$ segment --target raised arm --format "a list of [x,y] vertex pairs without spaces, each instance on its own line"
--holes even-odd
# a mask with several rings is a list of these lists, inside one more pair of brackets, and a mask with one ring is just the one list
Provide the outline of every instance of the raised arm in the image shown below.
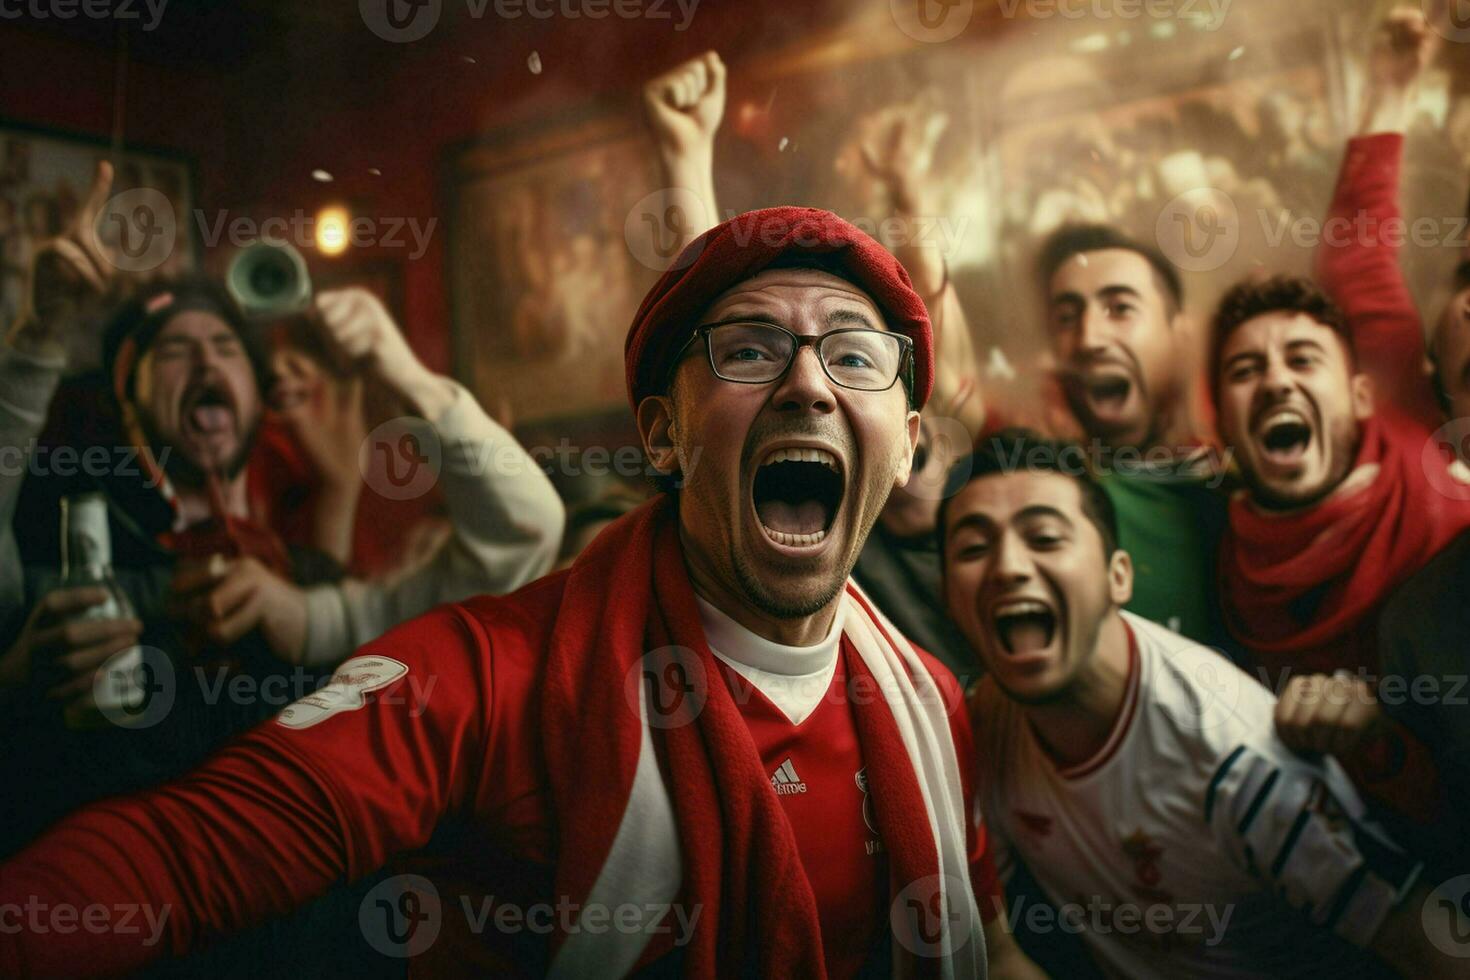
[[25,464],[46,421],[51,402],[66,365],[72,333],[97,318],[114,294],[115,271],[97,240],[93,227],[110,194],[113,176],[111,164],[99,162],[87,200],[66,232],[39,248],[28,274],[25,306],[0,347],[0,456],[6,465],[0,466],[0,634],[9,646],[0,652],[0,702],[10,714],[33,706],[13,703],[26,697],[34,663],[58,663],[66,669],[65,678],[52,692],[72,714],[91,711],[94,674],[109,657],[135,643],[142,625],[131,618],[72,622],[84,610],[107,600],[101,589],[59,589],[35,602],[24,588],[21,560],[12,525],[19,496],[28,468]]
[[[8,917],[0,931],[0,976],[80,976],[129,973],[157,956],[190,952],[209,940],[286,913],[339,882],[364,877],[396,853],[424,845],[442,815],[467,800],[481,779],[491,694],[486,640],[477,623],[455,607],[447,607],[392,632],[340,667],[331,683],[242,738],[189,775],[149,792],[94,804],[65,819],[0,868],[0,907]],[[114,915],[131,907],[130,928],[63,930],[46,926],[59,911],[100,908]]]
[[450,517],[451,535],[427,563],[390,581],[354,580],[307,590],[308,622],[304,658],[311,663],[331,663],[400,622],[438,605],[480,594],[506,594],[547,572],[555,561],[565,522],[565,509],[549,479],[509,432],[489,419],[473,396],[459,384],[427,370],[410,350],[385,309],[371,294],[356,289],[322,295],[318,304],[324,324],[344,353],[399,395],[436,429],[443,461],[439,478]]
[[879,203],[898,230],[890,244],[926,302],[931,318],[937,348],[935,385],[930,412],[961,421],[973,441],[984,426],[985,408],[979,378],[979,369],[969,325],[949,275],[942,234],[931,175],[936,148],[948,126],[948,116],[922,95],[914,101],[882,109],[859,122],[860,156],[866,176],[878,186]]
[[95,235],[94,224],[106,202],[112,186],[113,172],[110,163],[100,162],[86,201],[65,233],[41,245],[29,268],[23,308],[15,323],[2,325],[8,330],[0,351],[0,448],[8,464],[0,468],[0,629],[24,600],[20,585],[20,561],[11,526],[32,444],[44,426],[51,401],[66,365],[70,337],[83,321],[99,313],[112,293],[113,269]]
[[714,138],[724,114],[726,69],[718,54],[711,50],[647,82],[643,91],[645,111],[656,142],[663,201],[657,212],[665,216],[663,226],[678,236],[674,255],[719,220],[713,177]]
[[1396,8],[1383,23],[1370,59],[1367,87],[1357,136],[1349,141],[1316,256],[1317,279],[1348,316],[1360,364],[1377,382],[1380,402],[1437,426],[1438,410],[1423,371],[1425,347],[1421,321],[1399,265],[1399,251],[1408,233],[1397,203],[1404,129],[1411,116],[1418,79],[1435,52],[1434,37],[1420,9]]

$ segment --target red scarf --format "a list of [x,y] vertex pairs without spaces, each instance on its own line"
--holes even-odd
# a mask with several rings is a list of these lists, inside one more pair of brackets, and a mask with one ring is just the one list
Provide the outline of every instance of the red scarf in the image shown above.
[[224,503],[222,487],[217,477],[208,479],[211,517],[182,530],[165,532],[159,535],[160,543],[181,558],[206,559],[216,554],[229,558],[253,557],[269,569],[288,580],[292,578],[291,563],[284,544],[272,530],[248,519],[231,515]]
[[1452,478],[1429,468],[1448,469],[1425,429],[1404,420],[1378,415],[1366,421],[1355,469],[1377,464],[1378,473],[1367,486],[1342,490],[1304,511],[1275,514],[1260,511],[1240,493],[1231,503],[1221,551],[1221,593],[1230,630],[1267,669],[1330,673],[1338,668],[1378,670],[1376,615],[1387,596],[1470,524],[1470,494],[1453,493]]
[[[674,645],[683,648],[680,670],[656,669],[650,673],[660,687],[647,695],[669,705],[679,697],[674,685],[692,678],[702,704],[679,724],[650,726],[677,823],[683,877],[673,898],[701,914],[685,953],[683,972],[691,977],[826,976],[817,907],[793,833],[762,767],[755,744],[706,643],[682,555],[673,503],[661,497],[617,522],[599,536],[571,569],[552,636],[542,697],[545,748],[558,842],[555,894],[583,904],[603,870],[629,802],[645,730],[635,705],[646,653]],[[882,698],[856,698],[857,725],[895,890],[937,873],[938,859],[919,785],[893,717]],[[671,948],[655,940],[641,952],[640,967]],[[939,970],[937,959],[915,964],[922,974]],[[564,946],[567,936],[557,935],[552,952]],[[855,672],[867,674],[860,658],[853,658]]]

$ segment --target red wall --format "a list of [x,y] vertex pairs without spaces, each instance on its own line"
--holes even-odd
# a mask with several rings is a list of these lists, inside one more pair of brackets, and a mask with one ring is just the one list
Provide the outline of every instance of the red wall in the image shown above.
[[[162,59],[183,69],[132,57],[128,64],[123,133],[127,142],[182,150],[197,161],[196,203],[210,222],[223,210],[260,218],[346,199],[357,213],[380,218],[439,219],[427,253],[411,263],[406,248],[353,250],[334,262],[387,261],[401,267],[404,326],[411,342],[432,368],[449,369],[448,313],[443,262],[446,231],[437,173],[446,147],[474,136],[540,121],[602,101],[636,112],[638,87],[647,76],[714,45],[736,63],[744,51],[766,51],[823,28],[826,3],[784,4],[703,0],[688,30],[676,32],[671,21],[534,19],[444,19],[428,39],[407,46],[382,42],[353,19],[344,19],[333,33],[303,22],[269,34],[269,45],[247,55],[242,65],[221,68],[189,58]],[[111,133],[117,57],[105,44],[0,26],[0,117],[104,137]],[[317,183],[309,176],[316,167],[335,175],[332,184]],[[534,75],[526,65],[532,50],[539,54],[543,71]],[[224,256],[206,256],[206,266],[217,269]],[[777,11],[756,21],[755,7]]]

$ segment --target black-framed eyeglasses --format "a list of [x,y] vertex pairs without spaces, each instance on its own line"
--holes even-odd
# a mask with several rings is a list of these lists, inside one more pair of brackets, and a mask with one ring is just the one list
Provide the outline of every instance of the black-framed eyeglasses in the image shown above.
[[[703,340],[712,372],[723,381],[746,384],[766,384],[784,377],[802,347],[812,346],[826,376],[837,386],[863,391],[885,391],[911,370],[913,343],[910,337],[866,327],[840,328],[820,335],[800,336],[783,327],[765,322],[736,320],[699,326],[672,364],[678,365],[694,342]],[[908,377],[908,389],[912,392],[912,377]]]

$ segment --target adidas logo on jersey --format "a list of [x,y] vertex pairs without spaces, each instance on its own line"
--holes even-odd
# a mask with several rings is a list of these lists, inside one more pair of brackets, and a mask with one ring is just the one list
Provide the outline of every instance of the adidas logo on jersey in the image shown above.
[[807,793],[807,784],[801,781],[789,756],[776,770],[771,777],[772,786],[777,795],[789,795]]

